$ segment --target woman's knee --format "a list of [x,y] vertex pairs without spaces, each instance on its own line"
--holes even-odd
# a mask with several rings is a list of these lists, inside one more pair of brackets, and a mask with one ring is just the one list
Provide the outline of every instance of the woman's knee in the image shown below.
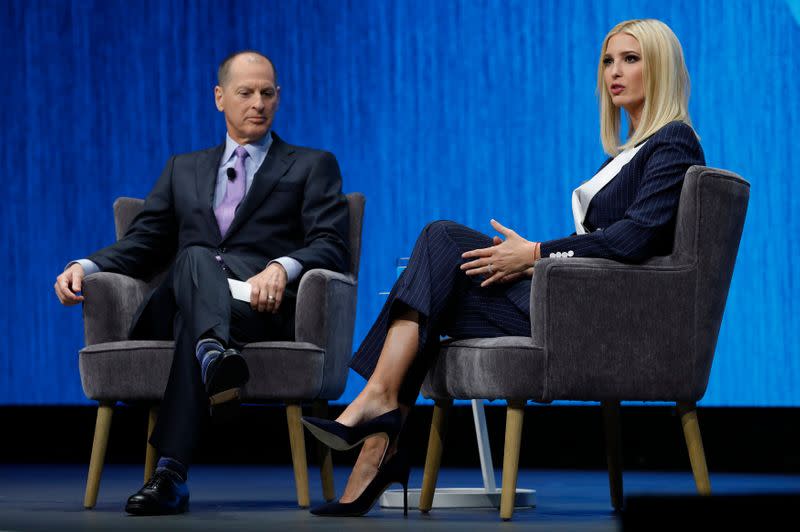
[[455,222],[448,220],[437,220],[429,223],[425,226],[421,232],[421,236],[424,235],[428,237],[442,236],[448,236],[452,230],[456,229],[463,226]]
[[459,227],[463,225],[456,222],[449,220],[436,220],[431,222],[430,222],[425,226],[424,231],[436,231],[447,230],[455,227]]
[[420,236],[425,237],[430,241],[439,240],[445,238],[450,241],[463,252],[478,248],[492,246],[491,238],[484,234],[471,228],[459,223],[447,220],[437,220],[426,225]]

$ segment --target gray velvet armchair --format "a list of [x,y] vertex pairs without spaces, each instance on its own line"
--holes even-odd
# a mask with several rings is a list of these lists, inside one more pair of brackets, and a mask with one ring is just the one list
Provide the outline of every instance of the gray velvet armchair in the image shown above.
[[[319,269],[306,272],[300,282],[297,295],[295,341],[250,343],[241,351],[248,362],[251,376],[242,393],[242,401],[248,403],[282,402],[286,404],[287,416],[298,503],[302,508],[310,505],[304,433],[300,422],[301,404],[311,402],[316,415],[326,416],[328,401],[337,399],[343,391],[346,383],[354,327],[362,226],[365,198],[361,193],[347,194],[350,214],[350,238],[351,256],[350,271],[345,274]],[[85,396],[99,402],[95,432],[84,502],[86,508],[94,508],[97,498],[113,408],[118,401],[150,403],[147,437],[152,432],[169,373],[174,345],[172,341],[130,341],[127,337],[134,313],[148,291],[158,286],[163,274],[147,282],[117,274],[102,272],[85,277],[83,288],[85,299],[83,310],[86,345],[79,353],[80,373]],[[144,203],[140,199],[120,198],[113,204],[117,238],[121,237]],[[330,453],[326,447],[322,452],[321,470],[323,495],[327,501],[335,498]],[[155,450],[147,443],[144,477],[146,482],[152,474],[157,459]]]
[[634,265],[599,259],[572,258],[540,260],[534,268],[531,298],[531,337],[510,337],[453,341],[442,349],[423,386],[423,394],[436,402],[428,449],[420,506],[423,512],[431,508],[441,455],[446,415],[453,399],[504,399],[508,401],[500,517],[511,519],[517,478],[523,411],[526,400],[544,403],[556,400],[599,401],[603,409],[612,507],[622,507],[622,466],[619,427],[619,401],[660,401],[677,402],[697,490],[701,494],[709,494],[711,490],[695,407],[705,393],[749,200],[749,183],[731,172],[696,165],[687,171],[680,199],[672,254]]

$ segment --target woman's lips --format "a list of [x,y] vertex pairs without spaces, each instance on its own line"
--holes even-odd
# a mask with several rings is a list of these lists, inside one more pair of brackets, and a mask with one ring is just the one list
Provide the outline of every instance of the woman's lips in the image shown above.
[[611,93],[615,95],[619,95],[625,88],[624,86],[620,85],[612,85],[610,88]]

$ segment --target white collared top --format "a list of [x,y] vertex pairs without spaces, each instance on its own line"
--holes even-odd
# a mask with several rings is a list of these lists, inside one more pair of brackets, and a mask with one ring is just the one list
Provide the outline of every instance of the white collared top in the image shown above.
[[586,213],[593,197],[620,172],[622,168],[626,165],[647,142],[647,140],[638,145],[623,151],[618,155],[589,180],[585,182],[573,191],[572,198],[572,207],[575,226],[577,234],[583,234],[587,233],[584,224]]

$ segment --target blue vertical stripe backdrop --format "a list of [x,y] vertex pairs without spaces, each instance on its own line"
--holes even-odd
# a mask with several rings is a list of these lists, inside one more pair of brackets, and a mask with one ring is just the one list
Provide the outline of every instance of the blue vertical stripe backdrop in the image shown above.
[[[599,47],[606,32],[621,19],[657,17],[671,26],[683,44],[692,82],[691,112],[710,165],[736,171],[752,182],[751,204],[705,400],[706,405],[800,406],[800,365],[796,227],[797,195],[793,193],[798,168],[800,9],[794,0],[567,0],[452,1],[408,0],[170,1],[6,0],[0,8],[0,51],[6,79],[0,115],[3,187],[0,244],[6,250],[0,273],[6,301],[0,310],[0,404],[83,404],[76,355],[83,342],[80,308],[62,308],[51,291],[54,279],[69,259],[79,258],[114,240],[111,204],[117,196],[146,196],[169,155],[221,143],[225,130],[212,98],[217,62],[233,50],[256,47],[271,56],[277,65],[283,100],[274,128],[289,142],[327,149],[338,155],[346,191],[362,191],[368,196],[355,341],[362,339],[393,280],[397,258],[408,255],[419,230],[431,219],[452,219],[488,232],[492,216],[531,239],[548,239],[571,233],[570,190],[592,175],[604,158],[599,144],[595,81]],[[351,398],[362,382],[353,374],[343,401]]]

